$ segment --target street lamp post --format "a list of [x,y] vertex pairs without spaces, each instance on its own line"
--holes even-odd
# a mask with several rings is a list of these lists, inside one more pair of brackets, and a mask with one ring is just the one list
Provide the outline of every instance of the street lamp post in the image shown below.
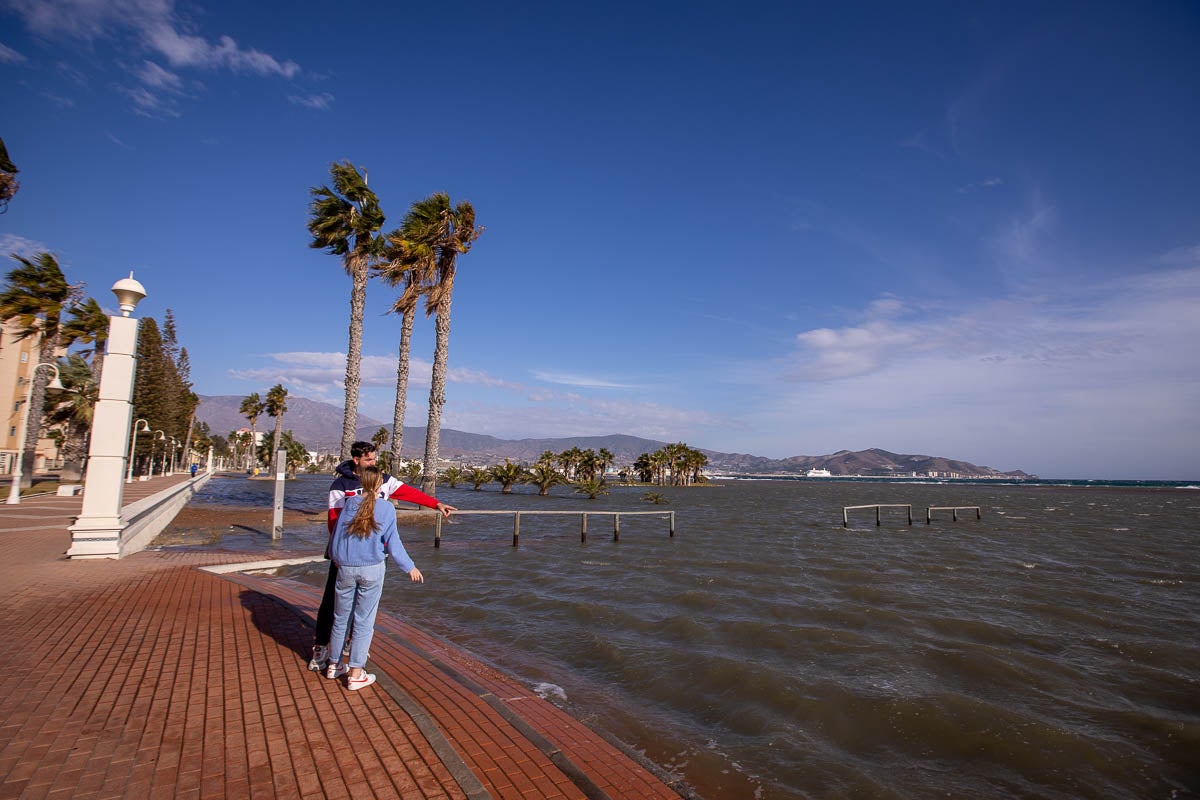
[[128,473],[125,482],[128,483],[133,483],[134,458],[137,435],[139,431],[144,432],[150,432],[150,426],[146,419],[137,419],[134,425],[132,433],[132,441],[129,453]]
[[[163,441],[164,457],[164,462],[160,474],[165,475],[165,453],[166,443],[165,445],[166,436],[162,430],[156,430],[153,441]],[[152,441],[150,472],[152,478],[154,475],[153,453],[155,446]]]
[[63,390],[57,365],[53,363],[42,362],[35,365],[28,379],[29,386],[25,401],[25,414],[20,429],[16,458],[9,495],[5,504],[20,504],[20,485],[23,475],[23,467],[24,453],[27,441],[28,417],[30,409],[37,368],[48,367],[54,371],[54,377],[46,388]]
[[94,414],[81,513],[71,527],[72,543],[67,555],[72,558],[119,558],[122,553],[122,536],[128,524],[120,517],[127,470],[125,460],[131,434],[132,404],[136,367],[138,319],[130,317],[137,305],[146,295],[145,289],[130,273],[129,277],[116,282],[111,289],[118,300],[121,316],[109,317],[107,351]]

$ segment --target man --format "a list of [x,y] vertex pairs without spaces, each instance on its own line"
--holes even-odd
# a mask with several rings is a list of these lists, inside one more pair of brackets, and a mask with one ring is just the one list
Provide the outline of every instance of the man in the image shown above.
[[[358,472],[362,468],[375,465],[377,455],[375,445],[370,442],[358,441],[353,444],[350,453],[352,458],[341,463],[335,470],[336,476],[329,489],[327,527],[331,538],[347,498],[357,495],[361,488]],[[327,579],[317,617],[312,655],[307,667],[314,672],[323,670],[329,656],[328,647],[332,629],[337,571],[337,566],[331,559]],[[378,497],[413,503],[435,509],[447,519],[457,509],[412,487],[385,473]],[[329,544],[324,557],[330,558]]]

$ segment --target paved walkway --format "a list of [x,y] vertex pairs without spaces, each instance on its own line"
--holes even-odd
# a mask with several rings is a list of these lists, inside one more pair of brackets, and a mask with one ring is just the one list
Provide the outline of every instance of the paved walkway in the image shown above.
[[[68,526],[81,507],[81,498],[35,497],[0,510],[0,637],[7,649],[7,668],[0,672],[0,798],[389,798],[583,798],[678,799],[679,793],[632,757],[556,707],[446,642],[380,613],[371,659],[380,682],[357,694],[305,669],[318,595],[306,584],[262,574],[215,574],[198,567],[243,562],[255,557],[246,553],[146,551],[121,560],[67,560]],[[187,478],[176,475],[127,485],[126,504]],[[314,555],[292,551],[275,557]]]

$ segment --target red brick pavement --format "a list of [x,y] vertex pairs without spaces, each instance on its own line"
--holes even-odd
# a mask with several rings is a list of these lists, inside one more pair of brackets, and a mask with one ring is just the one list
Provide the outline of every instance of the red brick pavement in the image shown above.
[[[678,794],[636,761],[548,702],[442,640],[381,614],[371,658],[380,683],[358,694],[305,669],[317,593],[294,581],[257,575],[218,576],[196,568],[200,565],[246,561],[247,553],[147,551],[122,560],[66,561],[67,526],[80,506],[80,498],[29,498],[19,506],[0,506],[0,633],[9,649],[9,669],[0,672],[0,798],[270,798],[277,797],[384,798],[678,798]],[[128,485],[126,503],[186,478],[177,476]],[[308,553],[274,553],[281,558]]]

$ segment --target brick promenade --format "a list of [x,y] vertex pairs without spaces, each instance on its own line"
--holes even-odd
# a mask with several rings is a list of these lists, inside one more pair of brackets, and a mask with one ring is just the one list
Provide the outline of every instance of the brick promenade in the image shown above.
[[[0,671],[0,798],[505,798],[673,799],[681,795],[626,754],[556,707],[444,641],[380,613],[369,667],[380,677],[377,685],[356,693],[305,669],[319,595],[303,583],[261,574],[215,574],[198,568],[256,559],[246,553],[147,551],[119,560],[65,560],[70,525],[81,506],[81,498],[33,497],[15,506],[0,505],[0,639],[6,647],[6,668]],[[125,504],[187,479],[182,475],[126,485]],[[314,555],[308,552],[272,553],[278,558]]]

